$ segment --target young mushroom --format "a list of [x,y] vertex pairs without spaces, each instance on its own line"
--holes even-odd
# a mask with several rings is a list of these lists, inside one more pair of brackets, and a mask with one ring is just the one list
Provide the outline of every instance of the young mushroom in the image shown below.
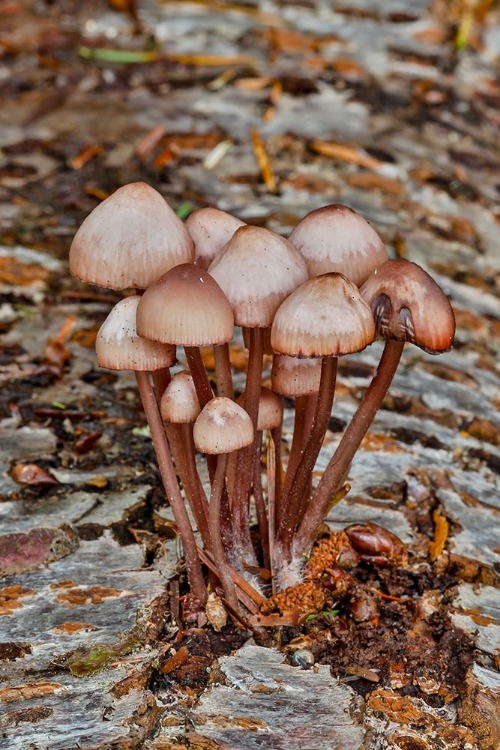
[[226,597],[232,608],[237,612],[239,608],[235,587],[227,561],[222,538],[221,523],[222,502],[228,455],[253,443],[254,431],[250,417],[242,407],[227,397],[217,397],[206,404],[194,424],[193,436],[196,447],[200,452],[213,455],[218,455],[217,466],[212,485],[209,509],[209,526],[212,552]]
[[348,426],[336,451],[323,474],[310,503],[294,541],[294,554],[297,558],[311,548],[318,527],[327,512],[331,499],[345,475],[358,448],[385,396],[394,376],[406,341],[413,343],[428,353],[437,354],[449,350],[452,346],[455,329],[455,321],[453,311],[447,297],[435,281],[418,264],[402,259],[395,259],[386,262],[376,269],[360,290],[362,297],[373,312],[377,337],[386,339],[383,353],[376,372],[354,416]]

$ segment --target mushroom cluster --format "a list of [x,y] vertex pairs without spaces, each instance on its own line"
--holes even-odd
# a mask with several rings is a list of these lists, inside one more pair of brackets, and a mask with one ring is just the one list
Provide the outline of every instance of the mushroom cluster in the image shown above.
[[[333,503],[341,496],[351,461],[385,396],[407,341],[434,355],[451,348],[455,327],[453,312],[444,292],[422,268],[406,259],[389,260],[383,241],[367,221],[347,206],[331,205],[309,213],[286,239],[266,229],[248,224],[215,207],[196,210],[184,224],[157,191],[142,182],[121,187],[86,218],[75,236],[70,251],[70,272],[83,281],[118,290],[134,290],[114,307],[97,335],[97,363],[104,368],[134,371],[158,461],[159,471],[183,547],[188,581],[192,594],[203,604],[207,598],[206,567],[210,572],[210,586],[219,583],[223,598],[232,614],[256,611],[270,594],[300,584],[320,526]],[[316,487],[312,484],[313,471],[327,430],[334,399],[338,358],[364,349],[377,338],[386,339],[383,353],[374,377]],[[230,343],[237,327],[241,327],[249,352],[244,392],[235,394]],[[283,402],[286,397],[295,403],[294,427],[289,451],[282,438]],[[214,373],[210,380],[200,347],[213,347]],[[200,454],[205,455],[208,480],[205,487],[199,472]],[[272,355],[272,368],[263,385],[264,354]],[[178,354],[187,368],[179,371]]]

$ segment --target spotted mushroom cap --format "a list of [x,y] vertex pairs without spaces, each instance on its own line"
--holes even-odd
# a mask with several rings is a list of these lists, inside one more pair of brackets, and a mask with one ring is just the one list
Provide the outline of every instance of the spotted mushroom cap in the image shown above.
[[236,325],[250,328],[255,327],[265,328],[271,325],[275,312],[287,295],[308,278],[307,268],[304,260],[290,242],[277,234],[261,227],[247,225],[237,230],[221,252],[216,257],[209,266],[209,272],[221,287],[226,295],[233,309]]
[[70,272],[81,280],[103,287],[120,290],[131,287],[143,290],[172,267],[182,263],[192,262],[194,258],[194,246],[185,226],[165,200],[155,189],[142,182],[135,182],[120,188],[94,209],[84,221],[76,233],[70,249],[69,260]]
[[193,436],[196,447],[201,453],[216,454],[230,453],[249,445],[253,442],[254,434],[251,418],[245,410],[233,400],[226,397],[217,397],[208,402],[200,413],[193,427]]
[[211,207],[205,207],[195,211],[187,218],[185,225],[194,243],[195,251],[195,263],[206,270],[211,262],[227,243],[237,229],[245,225],[244,221],[222,210]]
[[173,268],[148,287],[140,301],[137,314],[137,327],[140,335],[153,340],[190,346],[216,345],[228,342],[232,338],[234,325],[231,307],[223,292],[213,278],[204,270],[193,264],[183,264]]
[[384,243],[376,231],[362,216],[352,209],[343,205],[333,204],[315,210],[307,214],[296,226],[288,238],[295,245],[306,261],[310,277],[332,272],[340,272],[358,286],[366,280],[375,268],[387,260],[388,256]]
[[455,330],[455,320],[452,308],[444,292],[426,271],[418,265],[405,259],[392,259],[378,267],[361,288],[360,292],[372,311],[376,325],[376,333],[378,337],[411,342],[428,353],[435,354],[449,350],[452,346]]
[[151,341],[138,335],[136,328],[136,315],[140,297],[135,295],[125,298],[116,304],[99,330],[96,340],[96,351],[98,365],[107,369],[118,370],[150,371],[171,366],[176,362],[176,351],[175,346]]
[[374,340],[375,328],[371,310],[362,298],[356,285],[339,273],[328,273],[309,280],[293,292],[282,304],[276,314],[271,331],[271,345],[276,352],[296,357],[320,357],[332,355],[338,356],[362,350]]

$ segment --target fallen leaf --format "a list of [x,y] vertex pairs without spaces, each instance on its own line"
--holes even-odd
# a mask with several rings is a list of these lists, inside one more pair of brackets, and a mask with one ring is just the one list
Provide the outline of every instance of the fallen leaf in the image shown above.
[[14,480],[20,484],[37,485],[41,486],[46,485],[57,485],[58,483],[55,479],[42,468],[36,464],[24,464],[20,463],[15,465],[12,470],[11,475]]

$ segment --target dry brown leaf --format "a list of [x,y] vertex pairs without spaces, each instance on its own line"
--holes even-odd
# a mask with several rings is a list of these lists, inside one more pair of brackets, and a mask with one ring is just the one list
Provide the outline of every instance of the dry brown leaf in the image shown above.
[[361,188],[365,190],[379,190],[382,192],[395,195],[402,195],[405,191],[404,185],[399,180],[371,172],[357,172],[343,177],[347,183],[353,187]]
[[333,142],[313,141],[310,145],[311,149],[320,155],[365,167],[369,169],[375,169],[381,166],[382,162],[370,156],[358,148]]
[[19,484],[45,486],[58,484],[57,480],[55,479],[42,468],[36,464],[32,463],[27,464],[19,463],[13,467],[11,474],[12,478]]

